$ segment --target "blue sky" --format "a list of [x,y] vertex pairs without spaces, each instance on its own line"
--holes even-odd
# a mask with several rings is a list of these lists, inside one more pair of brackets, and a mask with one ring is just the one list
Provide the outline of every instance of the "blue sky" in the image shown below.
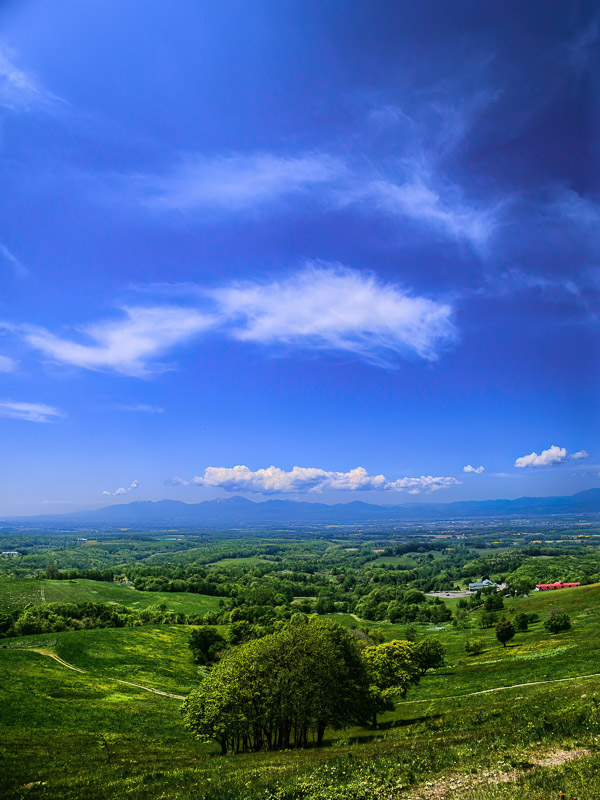
[[239,493],[256,500],[274,496],[328,502],[355,500],[388,503],[567,494],[600,485],[598,339],[600,279],[599,60],[600,15],[592,2],[332,2],[248,2],[21,0],[0,7],[0,440],[2,445],[1,514],[60,512],[115,502],[170,497],[192,502]]

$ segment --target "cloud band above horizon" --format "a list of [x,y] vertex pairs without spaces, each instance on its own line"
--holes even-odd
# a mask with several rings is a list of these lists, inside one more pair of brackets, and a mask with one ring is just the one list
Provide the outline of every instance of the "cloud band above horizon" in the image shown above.
[[383,474],[371,475],[362,467],[357,467],[347,472],[326,471],[319,468],[307,468],[295,466],[289,472],[273,466],[253,471],[243,464],[231,468],[221,467],[207,467],[202,476],[196,476],[188,481],[176,476],[167,482],[172,485],[197,486],[220,488],[228,492],[248,492],[266,494],[293,493],[319,493],[325,491],[404,491],[410,494],[428,493],[461,484],[456,478],[427,476],[401,478],[393,481],[388,480]]

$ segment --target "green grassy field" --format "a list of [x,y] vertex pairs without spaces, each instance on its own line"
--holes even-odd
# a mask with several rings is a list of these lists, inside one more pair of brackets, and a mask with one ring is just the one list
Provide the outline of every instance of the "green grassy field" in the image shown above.
[[[504,599],[504,612],[509,619],[516,613],[522,611],[538,613],[540,618],[527,632],[519,633],[504,647],[496,640],[494,628],[482,629],[476,625],[481,611],[470,612],[469,627],[464,629],[454,628],[450,622],[440,625],[416,625],[419,639],[431,636],[437,637],[445,645],[447,666],[428,675],[410,696],[417,698],[432,697],[487,689],[499,686],[600,672],[600,585],[596,584],[577,588],[553,592],[533,593],[527,598]],[[571,616],[572,630],[553,635],[545,631],[543,623],[551,608],[558,606]],[[384,633],[386,640],[402,638],[405,625],[376,624]],[[465,653],[465,643],[470,637],[484,640],[484,650],[480,655],[472,656]],[[356,620],[348,615],[332,615],[348,626],[357,625]],[[452,608],[458,601],[447,601]]]
[[240,566],[238,567],[247,566],[256,566],[273,563],[268,559],[255,556],[248,556],[250,557],[228,558],[223,558],[213,562],[207,566]]
[[404,556],[380,556],[368,562],[368,567],[387,565],[393,566],[400,569],[410,569],[414,567],[416,562],[408,557]]
[[[519,687],[521,683],[600,673],[600,585],[505,601],[507,615],[521,610],[536,611],[542,619],[526,633],[519,634],[503,649],[491,630],[417,626],[419,637],[438,635],[447,647],[447,665],[426,675],[393,712],[382,715],[379,726],[327,732],[325,749],[215,757],[216,746],[199,744],[183,729],[178,701],[116,682],[121,679],[184,695],[199,677],[186,646],[187,628],[178,626],[72,631],[34,638],[67,662],[87,671],[77,673],[30,649],[0,649],[0,784],[7,799],[42,797],[54,800],[110,800],[123,797],[192,800],[309,800],[420,800],[427,797],[437,800],[549,800],[562,791],[581,800],[600,799],[600,677]],[[573,629],[560,634],[547,634],[540,622],[554,603],[571,614]],[[464,641],[470,636],[485,638],[485,651],[474,658],[464,653]],[[403,626],[380,625],[388,639],[402,634]],[[358,623],[350,615],[332,616],[350,626]],[[487,694],[472,693],[503,686],[515,687]],[[474,624],[480,611],[471,614]]]
[[23,608],[28,602],[35,605],[45,602],[83,603],[88,602],[109,604],[113,603],[126,606],[138,610],[164,603],[169,611],[180,612],[187,614],[195,613],[202,614],[218,608],[219,598],[210,596],[188,593],[164,592],[144,592],[116,583],[79,579],[72,581],[0,579],[0,609]]

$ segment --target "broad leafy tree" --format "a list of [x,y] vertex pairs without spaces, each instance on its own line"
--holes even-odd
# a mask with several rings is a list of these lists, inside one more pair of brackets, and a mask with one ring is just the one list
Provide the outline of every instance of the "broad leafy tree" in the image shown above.
[[514,626],[516,631],[521,632],[526,632],[528,629],[529,620],[528,613],[520,612],[515,615],[514,622]]
[[368,667],[370,682],[371,709],[373,726],[377,727],[377,716],[380,712],[393,709],[392,697],[397,696],[405,696],[409,687],[419,681],[420,671],[415,654],[415,645],[406,641],[395,640],[363,649],[363,657]]
[[434,638],[427,638],[418,643],[414,648],[414,657],[421,675],[425,674],[427,670],[437,668],[443,666],[445,655],[445,649],[439,640]]
[[564,611],[556,608],[551,610],[549,616],[544,622],[544,628],[551,633],[557,633],[571,629],[571,621],[569,615]]
[[223,753],[307,745],[310,732],[316,734],[317,744],[322,744],[326,726],[339,729],[366,719],[369,708],[368,680],[366,667],[354,638],[340,625],[331,621],[302,619],[278,632],[247,643],[227,652],[213,668],[196,691],[188,697],[183,706],[186,725],[200,740],[217,740]]
[[226,641],[216,628],[211,626],[202,626],[191,631],[189,638],[188,645],[192,653],[195,663],[202,665],[208,665],[216,661],[219,653],[226,647]]
[[474,655],[478,655],[483,651],[485,644],[483,639],[477,638],[470,638],[466,640],[465,647],[465,651],[470,654]]
[[496,633],[496,637],[506,648],[506,643],[515,636],[515,629],[513,623],[509,620],[502,620],[497,623],[495,631]]

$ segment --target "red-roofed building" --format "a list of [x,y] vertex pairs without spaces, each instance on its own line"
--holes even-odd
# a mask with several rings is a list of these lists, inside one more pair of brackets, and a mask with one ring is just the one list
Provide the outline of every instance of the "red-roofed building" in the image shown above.
[[560,581],[554,583],[542,584],[536,585],[536,591],[542,591],[549,590],[575,587],[580,585],[580,582],[568,582],[564,583]]

